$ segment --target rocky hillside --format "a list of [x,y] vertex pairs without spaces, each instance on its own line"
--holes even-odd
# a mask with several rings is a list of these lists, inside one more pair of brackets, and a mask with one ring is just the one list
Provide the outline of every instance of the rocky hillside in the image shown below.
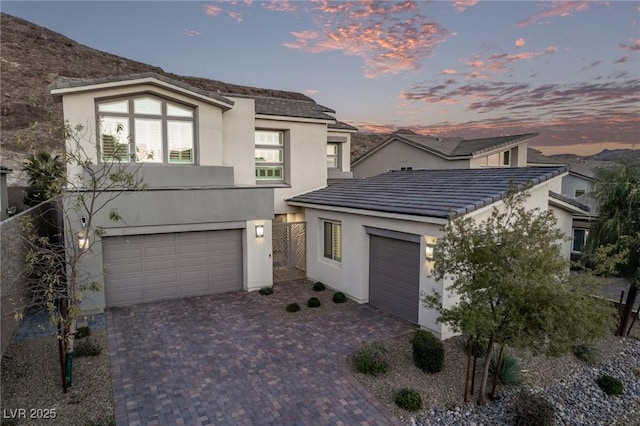
[[[26,154],[32,150],[43,149],[55,152],[62,148],[61,127],[63,122],[62,105],[54,102],[48,87],[57,77],[99,78],[107,76],[146,72],[155,72],[209,91],[241,94],[269,96],[292,99],[311,100],[307,96],[298,93],[242,86],[201,78],[181,76],[165,72],[161,68],[127,59],[82,45],[60,34],[21,19],[2,13],[0,17],[1,41],[0,51],[1,147],[1,164],[18,171]],[[13,173],[10,182],[15,184],[21,174]]]

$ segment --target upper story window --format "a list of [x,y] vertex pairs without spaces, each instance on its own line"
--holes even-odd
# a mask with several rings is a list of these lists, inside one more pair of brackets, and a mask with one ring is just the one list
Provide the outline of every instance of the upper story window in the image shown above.
[[261,182],[280,183],[284,182],[285,168],[284,132],[280,131],[266,130],[255,130],[255,171],[256,181]]
[[584,189],[574,189],[574,198],[577,198],[585,194],[586,192],[586,190]]
[[340,144],[336,143],[327,143],[327,167],[330,169],[339,169],[341,164],[340,159]]
[[150,163],[180,163],[193,164],[195,160],[195,108],[147,95],[142,95],[125,99],[101,101],[97,104],[99,120],[100,149],[102,161],[132,161]]
[[504,167],[510,165],[510,151],[507,150],[484,157],[481,160],[481,167]]

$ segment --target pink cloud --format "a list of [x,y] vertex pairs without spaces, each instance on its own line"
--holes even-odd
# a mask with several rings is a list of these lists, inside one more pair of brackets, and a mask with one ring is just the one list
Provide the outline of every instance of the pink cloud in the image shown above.
[[630,40],[630,44],[625,44],[621,43],[620,46],[621,49],[629,51],[640,51],[640,39],[635,40],[631,39]]
[[228,11],[227,13],[229,17],[230,17],[236,21],[238,22],[242,22],[243,20],[242,14],[240,12],[236,12]]
[[293,12],[297,10],[296,6],[291,2],[287,0],[272,0],[269,2],[262,3],[262,7],[266,10],[274,12]]
[[444,69],[442,73],[446,75],[452,75],[457,74],[457,71],[454,69]]
[[546,52],[550,54],[555,54],[558,50],[559,49],[555,46],[550,46],[546,48]]
[[306,89],[304,92],[309,95],[316,95],[314,94],[318,93],[318,90],[317,89]]
[[310,14],[313,18],[318,30],[309,30],[291,33],[295,41],[285,43],[286,47],[313,53],[329,51],[339,51],[346,55],[359,57],[364,63],[364,73],[367,78],[374,78],[387,74],[419,70],[422,66],[422,60],[432,55],[436,47],[451,35],[448,31],[419,13],[416,1],[394,2],[382,2],[370,0],[342,2],[322,1],[307,3]]
[[575,1],[555,0],[550,2],[541,2],[545,8],[542,12],[520,21],[515,25],[519,27],[523,27],[546,18],[561,17],[566,17],[578,12],[586,11],[593,3],[592,1]]
[[476,6],[478,2],[478,0],[454,0],[453,3],[454,8],[459,12],[463,12],[465,10],[470,7]]
[[518,48],[519,48],[525,45],[525,40],[522,38],[520,38],[515,41],[515,47]]
[[217,5],[209,4],[203,6],[205,14],[209,15],[210,16],[216,16],[220,13],[222,12],[222,8]]

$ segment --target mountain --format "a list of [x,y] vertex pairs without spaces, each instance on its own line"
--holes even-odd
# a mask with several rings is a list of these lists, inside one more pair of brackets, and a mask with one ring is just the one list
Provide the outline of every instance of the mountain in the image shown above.
[[313,101],[304,94],[292,92],[258,88],[231,84],[215,80],[184,76],[168,73],[158,67],[138,62],[94,49],[80,44],[58,33],[5,13],[0,13],[0,82],[1,122],[0,127],[1,163],[17,172],[9,175],[11,184],[17,184],[23,178],[18,172],[27,153],[41,149],[58,152],[64,147],[61,129],[63,122],[62,105],[54,102],[48,86],[59,77],[93,78],[147,72],[154,72],[192,85],[207,91],[251,95],[259,95]]

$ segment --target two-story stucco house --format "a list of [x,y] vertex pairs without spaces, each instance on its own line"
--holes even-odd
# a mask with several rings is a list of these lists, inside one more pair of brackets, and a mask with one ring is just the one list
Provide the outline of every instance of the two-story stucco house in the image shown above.
[[[51,88],[52,95],[63,104],[64,119],[72,126],[84,126],[79,142],[87,156],[97,167],[114,160],[135,163],[148,190],[125,193],[110,203],[109,210],[116,208],[123,220],[114,223],[103,210],[93,218],[93,226],[103,228],[101,237],[83,228],[87,218],[73,216],[67,233],[90,235],[92,251],[84,257],[82,267],[93,279],[104,283],[102,291],[86,295],[82,308],[88,311],[143,302],[236,290],[251,290],[272,284],[272,222],[298,221],[302,217],[300,208],[285,203],[284,198],[325,186],[328,176],[349,177],[350,135],[357,129],[335,120],[332,110],[310,101],[267,97],[211,93],[158,74],[147,73],[97,79],[58,79]],[[69,176],[76,176],[81,169],[70,165]]]
[[439,137],[427,135],[420,135],[410,131],[404,130],[395,133],[380,144],[353,161],[352,166],[353,173],[355,178],[363,178],[373,176],[392,170],[430,169],[434,170],[445,169],[492,168],[499,167],[525,167],[527,162],[527,141],[537,136],[537,133],[466,140],[462,138],[450,137]]

